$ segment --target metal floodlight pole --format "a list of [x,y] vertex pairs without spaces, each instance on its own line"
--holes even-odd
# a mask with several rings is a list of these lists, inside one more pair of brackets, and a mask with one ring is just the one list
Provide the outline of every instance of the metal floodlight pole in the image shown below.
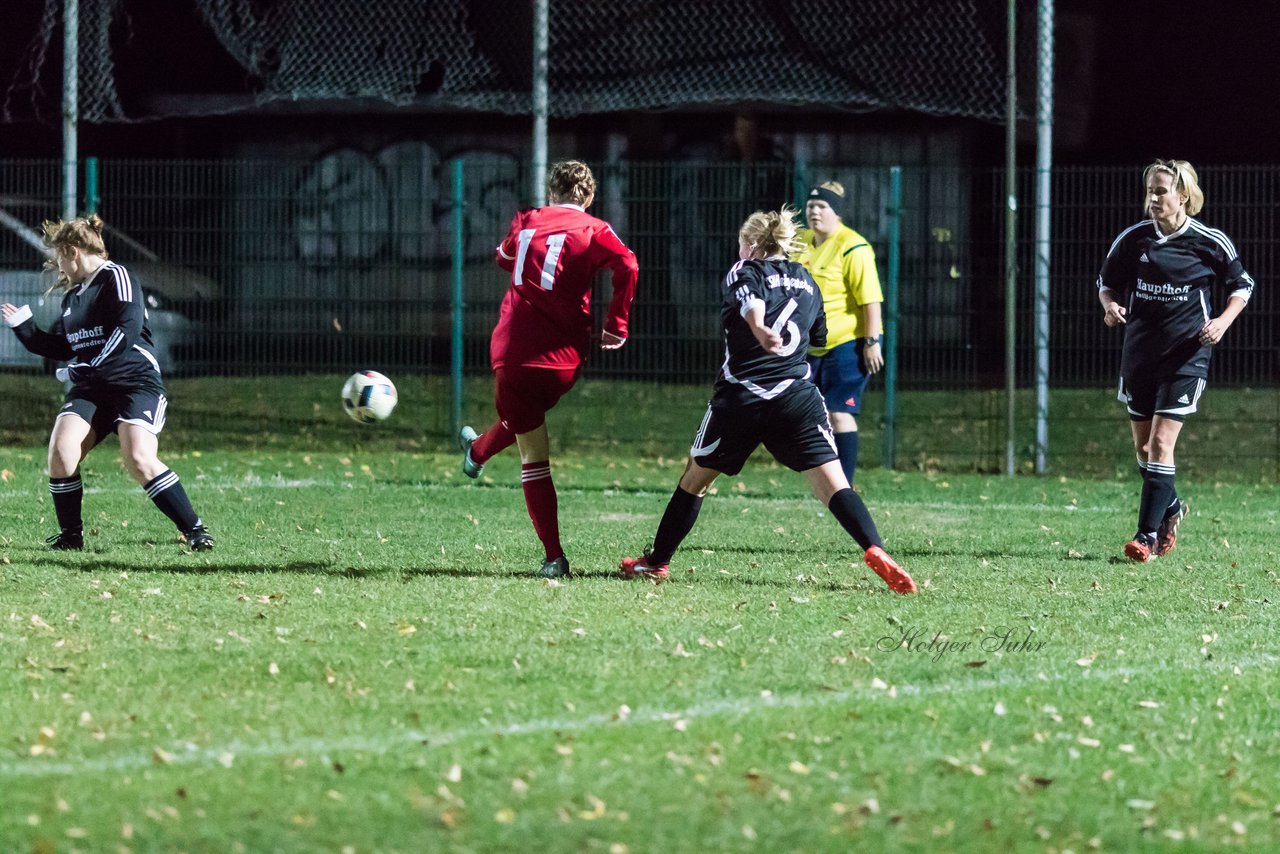
[[78,46],[79,7],[78,0],[64,0],[64,48],[63,107],[63,181],[62,218],[68,222],[76,216],[78,156],[77,128],[78,124]]
[[1007,0],[1006,152],[1005,177],[1006,199],[1005,224],[1005,308],[1006,432],[1005,474],[1012,477],[1016,471],[1015,449],[1016,435],[1016,337],[1017,269],[1016,246],[1017,207],[1016,140],[1017,106],[1016,65],[1016,0]]
[[457,436],[462,426],[464,357],[465,311],[464,268],[465,236],[466,219],[464,181],[464,160],[460,157],[454,159],[452,173],[453,235],[451,274],[451,354],[450,359],[451,391],[450,436]]
[[902,187],[902,166],[890,166],[889,175],[889,240],[884,332],[885,354],[884,374],[885,378],[883,467],[892,471],[896,466],[897,424],[897,398],[899,301],[901,258]]
[[547,167],[548,72],[549,12],[549,0],[534,0],[533,37],[532,111],[533,117],[531,196],[534,206],[540,207],[545,204],[545,179]]
[[1054,0],[1039,0],[1037,83],[1037,151],[1035,295],[1034,300],[1036,365],[1035,369],[1036,395],[1036,426],[1035,469],[1037,473],[1045,472],[1048,439],[1049,379],[1049,318],[1051,223],[1050,217],[1053,117]]

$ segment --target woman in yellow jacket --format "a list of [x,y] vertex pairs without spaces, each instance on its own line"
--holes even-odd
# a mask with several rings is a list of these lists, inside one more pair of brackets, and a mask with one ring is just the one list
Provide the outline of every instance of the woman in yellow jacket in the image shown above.
[[809,190],[804,214],[809,227],[799,232],[805,248],[795,258],[808,269],[823,295],[828,333],[826,346],[809,349],[812,378],[823,395],[830,416],[837,452],[848,481],[853,482],[858,456],[858,429],[855,416],[860,412],[863,394],[871,375],[883,368],[881,307],[883,296],[871,243],[841,221],[845,196],[842,184],[829,180]]

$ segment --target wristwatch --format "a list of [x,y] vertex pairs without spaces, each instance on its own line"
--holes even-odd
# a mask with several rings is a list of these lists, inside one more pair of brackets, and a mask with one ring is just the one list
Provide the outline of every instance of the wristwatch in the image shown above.
[[880,338],[868,336],[863,338],[864,344],[866,346],[876,345],[880,343]]

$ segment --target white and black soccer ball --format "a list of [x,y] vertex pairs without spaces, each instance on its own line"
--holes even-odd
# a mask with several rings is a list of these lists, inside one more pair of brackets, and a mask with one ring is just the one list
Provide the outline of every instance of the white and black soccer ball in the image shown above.
[[383,374],[373,371],[360,371],[349,377],[342,388],[341,397],[344,410],[353,419],[362,423],[370,423],[383,420],[391,414],[398,401],[397,391],[392,381]]

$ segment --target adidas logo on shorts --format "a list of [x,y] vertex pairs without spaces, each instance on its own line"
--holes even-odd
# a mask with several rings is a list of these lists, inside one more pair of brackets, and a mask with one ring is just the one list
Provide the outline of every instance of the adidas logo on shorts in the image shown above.
[[1178,400],[1177,402],[1183,404],[1189,404],[1190,402],[1187,394],[1183,394]]

